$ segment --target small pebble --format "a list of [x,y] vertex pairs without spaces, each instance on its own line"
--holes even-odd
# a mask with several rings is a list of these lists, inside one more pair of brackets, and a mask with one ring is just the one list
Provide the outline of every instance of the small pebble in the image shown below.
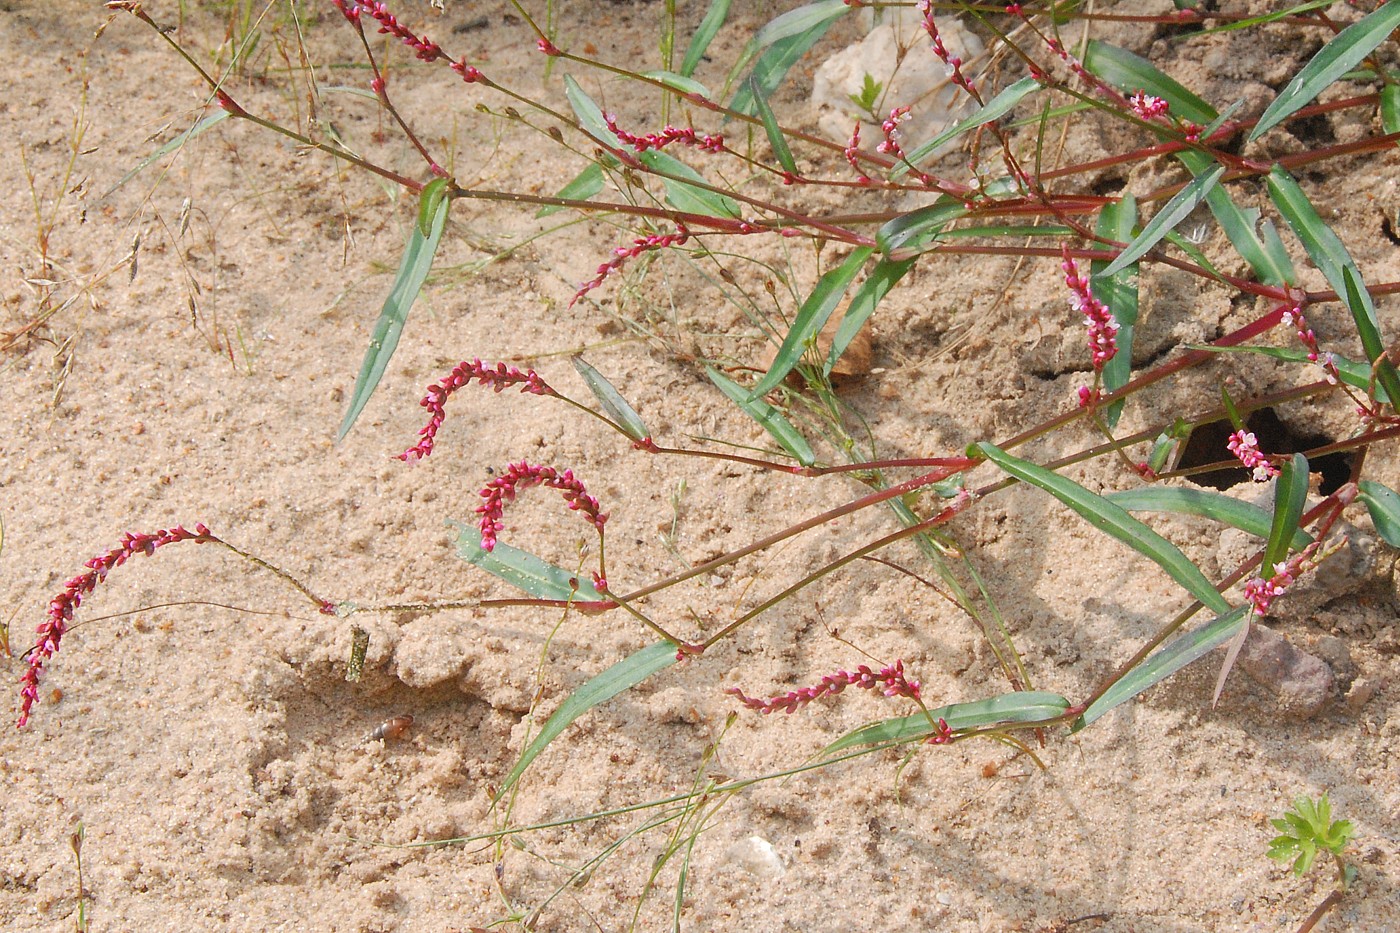
[[738,867],[759,879],[772,879],[780,877],[785,873],[785,867],[773,844],[761,837],[755,835],[744,838],[731,845],[724,855],[724,863]]

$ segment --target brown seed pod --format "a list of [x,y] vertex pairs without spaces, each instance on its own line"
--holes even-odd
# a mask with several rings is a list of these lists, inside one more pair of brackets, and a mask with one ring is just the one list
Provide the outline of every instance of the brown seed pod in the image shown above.
[[378,725],[370,734],[367,740],[372,741],[381,740],[386,742],[399,740],[405,735],[414,722],[414,717],[410,714],[387,719]]

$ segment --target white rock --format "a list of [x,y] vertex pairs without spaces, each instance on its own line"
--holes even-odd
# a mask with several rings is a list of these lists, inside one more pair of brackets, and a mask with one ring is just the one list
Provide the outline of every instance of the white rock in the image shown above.
[[754,835],[737,841],[726,850],[724,857],[724,864],[738,867],[761,879],[774,879],[782,876],[786,872],[781,858],[772,844],[764,838]]

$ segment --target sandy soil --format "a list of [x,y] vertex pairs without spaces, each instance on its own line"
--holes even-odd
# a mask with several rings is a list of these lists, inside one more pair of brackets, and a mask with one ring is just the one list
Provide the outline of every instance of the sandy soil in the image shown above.
[[[126,532],[202,522],[339,603],[473,602],[508,590],[454,556],[448,519],[469,519],[489,470],[524,457],[575,469],[609,510],[610,577],[619,590],[699,562],[853,497],[857,486],[635,452],[561,404],[512,393],[459,395],[433,458],[412,468],[390,458],[416,438],[421,390],[463,357],[527,363],[574,397],[587,397],[566,356],[585,349],[667,442],[764,441],[685,355],[756,360],[763,341],[683,263],[662,262],[569,308],[568,297],[627,231],[594,221],[530,240],[545,225],[513,207],[457,204],[436,273],[376,396],[344,444],[332,441],[412,214],[412,202],[372,180],[232,119],[108,195],[125,172],[200,116],[204,87],[149,28],[121,16],[97,40],[98,3],[0,3],[0,44],[10,75],[1,105],[3,332],[17,335],[47,306],[58,310],[0,354],[0,492],[2,597],[15,655],[0,670],[14,684],[31,631],[65,580]],[[627,929],[671,827],[635,834],[648,812],[519,835],[518,846],[401,847],[504,827],[490,797],[536,726],[574,687],[655,638],[620,615],[565,617],[522,608],[325,616],[282,580],[215,547],[182,544],[121,567],[89,601],[52,664],[31,726],[0,732],[0,928],[71,930],[80,901],[71,834],[83,825],[82,885],[93,930],[462,930],[516,916],[543,930]],[[689,866],[681,919],[684,930],[852,929],[1197,931],[1293,929],[1328,889],[1322,870],[1299,881],[1264,854],[1274,817],[1298,794],[1326,792],[1355,826],[1359,882],[1325,928],[1374,931],[1400,928],[1394,557],[1357,510],[1351,549],[1272,621],[1291,641],[1330,663],[1336,695],[1316,716],[1292,717],[1271,691],[1236,672],[1218,709],[1209,706],[1218,660],[1198,665],[1075,736],[1053,735],[1038,753],[1047,770],[993,742],[868,757],[744,791],[708,817]],[[778,693],[866,660],[902,658],[938,703],[979,699],[1007,689],[989,649],[968,620],[909,578],[872,564],[842,571],[760,618],[741,636],[584,716],[526,772],[508,824],[542,823],[684,793],[722,732],[713,772],[738,778],[798,766],[844,731],[897,710],[857,691],[793,717],[738,716],[723,687]],[[1083,377],[1082,327],[1070,318],[1052,265],[926,260],[878,312],[874,373],[846,397],[873,425],[883,456],[947,454],[1060,412]],[[1080,697],[1185,601],[1169,580],[1030,490],[991,498],[954,529],[993,588],[1037,686]],[[395,67],[393,95],[463,184],[552,192],[584,164],[526,128],[471,112],[476,94],[443,69]],[[885,514],[861,514],[654,600],[652,612],[683,631],[717,627],[810,569],[893,527]],[[1281,26],[1241,42],[1105,29],[1209,99],[1258,110],[1313,46]],[[560,73],[545,75],[526,26],[501,3],[448,3],[444,16],[405,1],[400,14],[505,82],[564,106]],[[1397,209],[1395,155],[1344,162],[1305,182],[1373,281],[1400,280],[1400,263],[1380,224]],[[1176,274],[1154,273],[1144,292],[1143,360],[1238,325],[1249,310]],[[605,4],[564,10],[560,42],[597,44],[603,59],[653,62],[662,4]],[[247,109],[290,122],[306,119],[306,87],[278,51],[296,49],[285,21],[231,87]],[[505,539],[572,567],[588,528],[536,493],[513,509]],[[388,163],[422,171],[371,101],[326,92],[326,112],[346,141]],[[366,72],[325,67],[358,60],[352,34],[332,14],[306,28],[322,85],[367,85]],[[1225,573],[1233,544],[1205,523],[1173,518],[1158,525],[1210,573]],[[666,864],[639,910],[637,929],[669,929],[680,859]],[[1150,400],[1164,410],[1199,408],[1224,370],[1185,376]],[[654,104],[620,83],[579,73],[593,95],[650,126]],[[227,18],[192,10],[175,36],[208,63]],[[756,4],[720,36],[708,82],[773,9]],[[1069,155],[1083,160],[1124,142],[1088,120],[1070,129]],[[791,264],[802,292],[817,269],[811,253],[754,242],[756,255]],[[1285,383],[1289,373],[1232,360],[1233,377],[1256,391]],[[364,678],[346,682],[352,620],[372,634]],[[1345,431],[1345,412],[1302,405],[1288,415],[1322,431]],[[1155,162],[1105,184],[1147,191],[1171,169]],[[807,67],[774,104],[801,123]],[[406,714],[416,720],[397,741],[366,741],[377,723]],[[1390,450],[1371,452],[1370,477],[1395,485],[1400,469]],[[622,846],[583,883],[568,885],[572,870],[621,838]],[[1095,488],[1130,482],[1106,462],[1075,474]],[[1308,129],[1338,138],[1373,130],[1349,116]],[[816,58],[858,38],[854,22],[836,29]],[[1030,453],[1049,458],[1088,437],[1063,437]],[[1157,415],[1138,406],[1123,423],[1131,431]],[[685,3],[681,23],[692,30],[705,5]],[[175,23],[178,5],[150,3],[160,21]],[[1324,341],[1341,329],[1323,314],[1314,322]],[[47,230],[51,269],[41,267],[38,236]],[[1400,322],[1389,300],[1380,309],[1390,334]]]

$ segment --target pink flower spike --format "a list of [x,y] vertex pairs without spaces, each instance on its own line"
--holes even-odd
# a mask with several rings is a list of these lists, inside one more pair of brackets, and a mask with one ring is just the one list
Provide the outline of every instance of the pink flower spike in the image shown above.
[[920,697],[919,682],[906,680],[902,660],[897,660],[893,666],[885,667],[876,672],[866,665],[861,665],[854,672],[842,670],[823,676],[818,684],[767,699],[749,697],[736,687],[726,689],[725,693],[735,696],[746,707],[765,714],[781,711],[790,714],[816,699],[841,693],[848,685],[866,689],[877,689],[887,697],[903,697],[917,701]]
[[1088,329],[1088,343],[1095,372],[1101,372],[1105,364],[1117,354],[1116,337],[1120,327],[1112,313],[1105,304],[1094,296],[1088,280],[1080,277],[1076,262],[1069,254],[1068,247],[1062,247],[1062,269],[1065,274],[1065,282],[1071,293],[1071,307],[1085,316]]
[[150,555],[164,545],[190,540],[200,543],[218,540],[203,523],[197,523],[193,532],[180,525],[168,530],[162,529],[150,534],[138,533],[125,533],[118,547],[85,563],[88,572],[75,576],[66,582],[63,590],[49,603],[48,618],[37,627],[38,641],[28,653],[26,670],[20,679],[21,713],[16,728],[24,728],[28,723],[32,708],[38,701],[38,685],[46,663],[58,650],[75,612],[81,605],[85,596],[91,594],[112,568],[124,564],[128,558],[136,554]]
[[474,378],[481,386],[489,386],[498,393],[511,386],[520,385],[522,393],[544,396],[559,396],[532,370],[522,371],[498,362],[494,368],[477,359],[460,363],[436,384],[428,387],[427,393],[419,404],[430,412],[429,422],[420,430],[421,441],[396,457],[406,462],[416,462],[430,455],[434,447],[435,437],[445,418],[445,403],[448,397],[458,389],[468,385]]
[[1170,108],[1169,102],[1161,98],[1148,95],[1142,90],[1138,90],[1128,98],[1131,108],[1137,116],[1146,121],[1150,121],[1166,115]]
[[[659,234],[634,239],[631,247],[617,247],[613,249],[614,258],[597,266],[597,273],[593,279],[581,285],[570,303],[570,307],[590,291],[601,286],[605,279],[629,260],[646,252],[684,244],[690,239],[690,233],[684,225],[677,223],[677,231],[673,234]],[[737,232],[751,232],[742,229]]]
[[602,534],[608,515],[601,512],[598,500],[588,494],[583,484],[567,469],[561,472],[552,467],[534,465],[523,461],[509,465],[502,473],[491,480],[480,492],[484,502],[475,510],[480,516],[481,548],[488,552],[494,549],[498,535],[504,528],[503,515],[505,504],[514,500],[520,489],[541,485],[561,491],[570,509],[579,512]]
[[1226,448],[1246,467],[1252,469],[1254,482],[1265,482],[1281,473],[1259,449],[1256,436],[1251,432],[1240,430],[1230,435]]
[[416,57],[425,62],[431,62],[445,56],[440,47],[425,36],[420,37],[399,23],[394,15],[388,11],[387,4],[379,0],[358,0],[355,4],[355,16],[351,16],[340,3],[335,4],[353,21],[357,21],[361,13],[367,14],[379,23],[379,33],[393,35],[413,50]]

